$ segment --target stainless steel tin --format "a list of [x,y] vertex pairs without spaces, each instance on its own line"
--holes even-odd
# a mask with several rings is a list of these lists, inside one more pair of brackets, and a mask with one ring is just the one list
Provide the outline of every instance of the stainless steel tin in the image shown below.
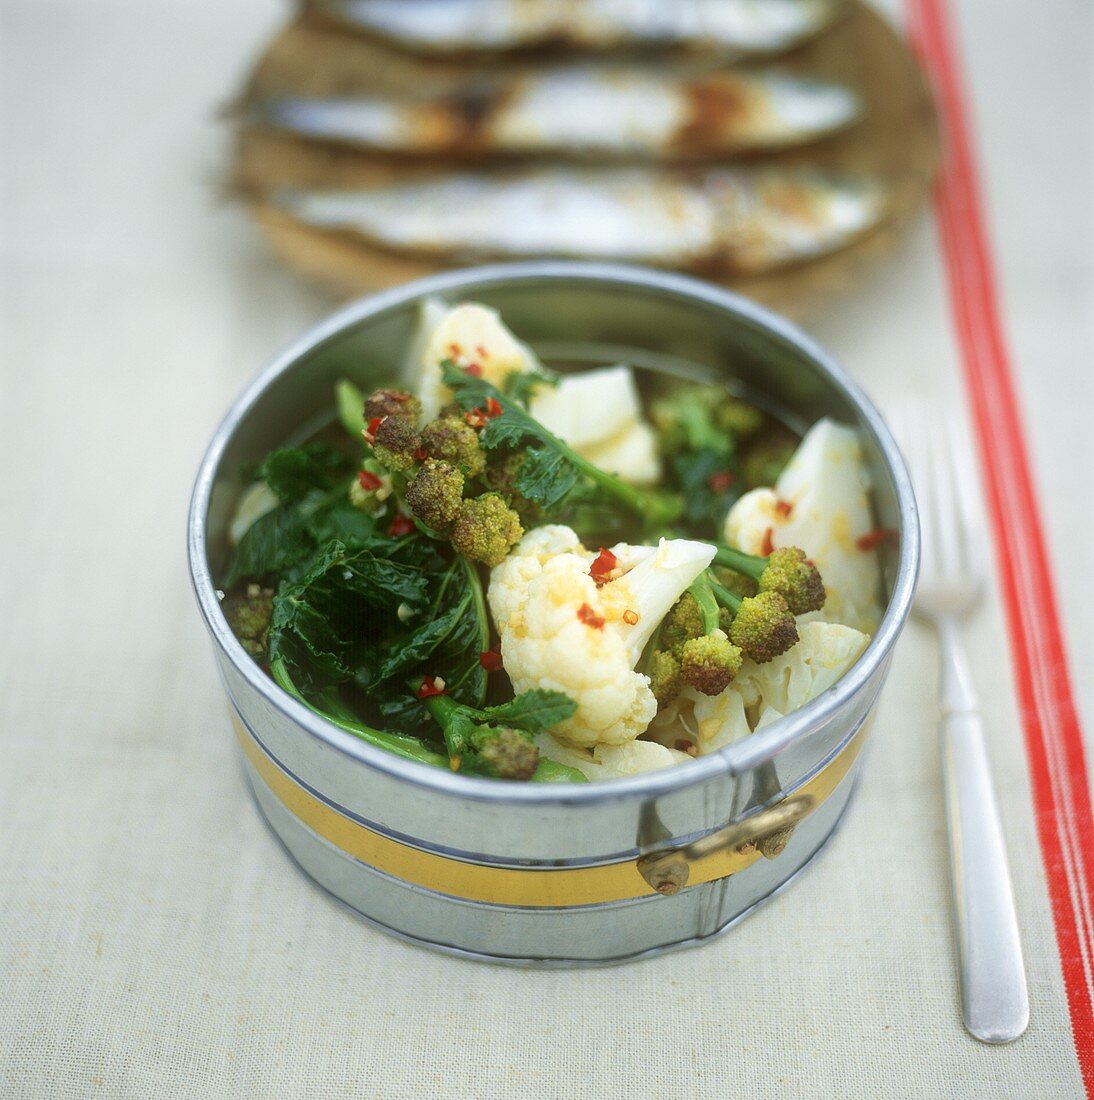
[[[435,276],[361,300],[322,323],[277,358],[240,396],[215,434],[198,474],[189,518],[189,560],[198,601],[209,631],[255,797],[269,822],[297,862],[315,880],[377,925],[430,946],[500,961],[557,965],[615,961],[712,936],[787,882],[824,845],[851,796],[869,720],[910,607],[918,562],[918,526],[908,475],[889,431],[857,385],[808,336],[756,305],[701,281],[638,268],[567,262],[536,262],[482,267]],[[366,385],[393,376],[414,325],[417,303],[426,295],[488,303],[549,361],[652,364],[683,373],[730,377],[808,422],[826,413],[858,426],[870,468],[877,521],[901,534],[884,563],[887,610],[872,643],[851,671],[820,698],[750,738],[685,766],[623,780],[566,787],[495,782],[428,768],[382,752],[337,729],[281,692],[236,642],[220,611],[215,582],[244,464],[329,417],[333,383],[346,375]],[[786,823],[798,821],[787,844]]]

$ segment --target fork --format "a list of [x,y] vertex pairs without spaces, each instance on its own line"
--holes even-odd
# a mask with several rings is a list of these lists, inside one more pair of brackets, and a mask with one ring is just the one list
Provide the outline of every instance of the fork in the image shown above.
[[922,544],[921,573],[913,612],[935,629],[940,647],[940,727],[955,919],[965,1026],[974,1037],[986,1043],[1004,1043],[1019,1037],[1027,1027],[1029,1016],[1028,994],[1011,881],[978,702],[961,642],[959,624],[976,607],[984,589],[984,568],[976,526],[977,509],[971,460],[958,444],[958,430],[953,416],[928,420],[925,411],[908,410],[909,432],[905,441],[921,516]]

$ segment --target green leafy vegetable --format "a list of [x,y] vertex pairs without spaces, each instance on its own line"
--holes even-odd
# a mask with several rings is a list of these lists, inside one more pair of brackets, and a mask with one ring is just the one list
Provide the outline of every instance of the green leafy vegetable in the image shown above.
[[560,692],[536,689],[523,692],[507,702],[493,706],[480,708],[476,715],[483,721],[507,724],[534,733],[544,732],[573,715],[576,705],[570,697]]
[[641,489],[624,482],[585,459],[489,382],[460,370],[449,360],[442,364],[444,382],[452,389],[460,406],[466,410],[494,408],[480,432],[480,444],[489,450],[501,447],[523,448],[526,456],[517,475],[516,488],[528,499],[550,510],[564,501],[583,477],[595,484],[600,493],[626,508],[653,528],[660,528],[677,520],[681,508],[679,500],[654,491]]
[[364,409],[365,394],[355,384],[343,378],[336,386],[336,400],[340,422],[348,434],[355,439],[360,437],[365,428]]
[[[446,694],[433,694],[425,700],[426,709],[441,727],[452,766],[458,770],[476,771],[506,779],[536,779],[542,763],[532,736],[571,716],[576,708],[575,702],[563,693],[539,690],[520,694],[507,703],[485,708],[477,708],[459,704]],[[556,778],[561,778],[560,765],[544,770]],[[569,780],[574,781],[575,770],[567,768]]]
[[447,693],[460,700],[480,704],[486,693],[486,675],[478,656],[489,647],[489,629],[481,582],[473,566],[464,559],[456,557],[443,573],[435,577],[428,612],[421,623],[387,647],[385,661],[365,688],[374,692],[384,681],[405,680],[407,672],[417,669],[423,675],[439,676],[445,681]]
[[554,375],[548,375],[535,371],[512,371],[505,380],[505,393],[516,402],[527,408],[537,389],[545,386],[551,388],[557,387],[561,377]]
[[316,543],[309,530],[305,519],[294,506],[282,505],[252,522],[235,550],[223,581],[226,587],[232,587],[242,580],[249,579],[259,581],[267,577],[289,573],[313,553]]
[[328,489],[350,473],[354,462],[345,454],[323,443],[312,443],[303,447],[279,450],[272,453],[258,466],[257,475],[283,503],[290,503],[319,488]]
[[293,584],[283,583],[274,600],[274,611],[269,633],[270,662],[282,660],[293,675],[301,675],[311,685],[349,680],[367,653],[377,648],[387,631],[381,624],[398,621],[398,608],[402,605],[419,614],[427,609],[427,579],[420,569],[381,557],[368,550],[350,550],[338,540],[333,540],[321,549],[301,580]]

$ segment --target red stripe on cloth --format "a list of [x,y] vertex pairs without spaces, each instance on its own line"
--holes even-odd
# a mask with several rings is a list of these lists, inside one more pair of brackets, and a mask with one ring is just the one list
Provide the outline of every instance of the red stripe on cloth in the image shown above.
[[941,0],[906,0],[912,36],[936,87],[944,122],[944,157],[935,197],[953,312],[980,451],[1003,585],[1003,597],[1016,676],[1016,687],[1030,770],[1035,814],[1052,909],[1076,1052],[1088,1096],[1094,1095],[1094,823],[1083,742],[1070,682],[1053,581],[1008,353],[1003,334],[954,36]]

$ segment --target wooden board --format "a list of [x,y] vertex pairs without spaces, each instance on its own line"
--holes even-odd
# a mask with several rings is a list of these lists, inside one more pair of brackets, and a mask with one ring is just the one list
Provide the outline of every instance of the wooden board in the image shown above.
[[[886,221],[839,252],[765,274],[728,281],[726,285],[784,313],[800,318],[812,315],[839,296],[849,293],[862,277],[893,250],[924,204],[938,159],[938,136],[935,112],[924,78],[906,46],[886,21],[864,3],[854,0],[847,17],[815,41],[777,60],[778,68],[836,79],[856,88],[867,107],[863,118],[847,131],[810,146],[761,158],[765,164],[806,165],[828,171],[860,172],[883,180],[889,197]],[[413,178],[438,168],[405,158],[391,157],[240,125],[232,179],[276,253],[285,263],[341,296],[351,296],[427,274],[439,267],[434,261],[380,249],[354,234],[312,229],[285,215],[264,197],[280,187],[345,187]],[[250,101],[270,95],[348,95],[361,92],[442,91],[467,74],[467,62],[413,58],[302,15],[278,35],[256,64],[238,106],[242,118]]]

